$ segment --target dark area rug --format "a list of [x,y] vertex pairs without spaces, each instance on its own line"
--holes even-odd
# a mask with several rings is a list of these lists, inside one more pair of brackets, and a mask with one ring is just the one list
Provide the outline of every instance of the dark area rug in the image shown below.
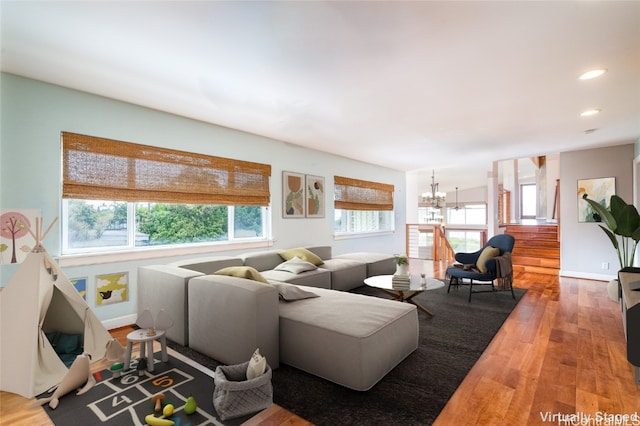
[[[510,292],[496,292],[473,295],[472,302],[468,302],[468,288],[452,289],[449,294],[445,288],[424,292],[413,299],[434,313],[433,318],[419,312],[419,347],[369,391],[361,392],[351,390],[286,365],[273,371],[274,402],[317,425],[427,425],[432,424],[451,396],[485,349],[526,290],[515,288],[516,300],[512,298]],[[169,346],[206,367],[214,369],[218,362],[190,349],[170,342]],[[379,290],[363,286],[352,292],[381,297],[387,297]]]

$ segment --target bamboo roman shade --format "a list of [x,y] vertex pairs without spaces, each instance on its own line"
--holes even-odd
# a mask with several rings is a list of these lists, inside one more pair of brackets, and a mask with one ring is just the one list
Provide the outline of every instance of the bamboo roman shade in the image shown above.
[[337,176],[334,176],[334,206],[336,209],[380,211],[385,210],[394,210],[393,199],[394,185],[361,180]]
[[261,164],[136,144],[70,133],[62,132],[63,176],[63,198],[179,203],[189,204],[244,205],[268,206],[270,201],[269,181],[271,173],[271,165]]

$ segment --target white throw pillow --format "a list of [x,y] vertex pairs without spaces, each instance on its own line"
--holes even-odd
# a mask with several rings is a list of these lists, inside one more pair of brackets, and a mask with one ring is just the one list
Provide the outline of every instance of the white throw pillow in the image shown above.
[[250,360],[248,365],[246,374],[247,380],[250,380],[260,376],[266,371],[266,358],[259,353],[259,347],[253,354]]
[[281,283],[272,283],[273,286],[277,288],[281,299],[288,301],[292,301],[310,298],[319,297],[316,293],[304,290],[295,285],[291,284]]
[[292,272],[290,273],[298,274],[307,271],[316,270],[317,266],[310,262],[304,260],[297,257],[291,259],[280,264],[274,268],[274,270]]

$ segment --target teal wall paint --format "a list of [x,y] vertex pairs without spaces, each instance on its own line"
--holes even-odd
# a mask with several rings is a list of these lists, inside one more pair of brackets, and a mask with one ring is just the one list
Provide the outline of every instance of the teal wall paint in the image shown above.
[[[272,228],[276,249],[304,244],[331,245],[336,254],[352,251],[403,252],[405,242],[405,173],[296,146],[283,142],[134,105],[1,72],[0,77],[0,208],[40,209],[46,224],[60,215],[61,180],[60,132],[64,131],[238,159],[271,164]],[[396,232],[385,236],[334,241],[332,199],[334,174],[393,184],[395,188],[396,210]],[[283,219],[281,213],[281,174],[285,170],[325,177],[327,192],[326,218],[322,219]],[[87,277],[89,306],[95,308],[95,275],[124,271],[129,272],[130,302],[94,309],[99,318],[105,320],[136,313],[136,267],[145,264],[161,263],[174,259],[168,258],[63,268],[68,278]],[[53,256],[60,256],[60,228],[57,224],[44,241],[44,245]],[[2,265],[0,269],[0,286],[4,286],[16,269],[16,265]]]

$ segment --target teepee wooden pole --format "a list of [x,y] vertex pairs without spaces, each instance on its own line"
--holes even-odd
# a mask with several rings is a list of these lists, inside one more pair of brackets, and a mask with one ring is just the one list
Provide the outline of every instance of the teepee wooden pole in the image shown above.
[[44,233],[41,238],[42,241],[45,237],[50,231],[55,223],[57,222],[58,218],[57,216],[51,223],[48,227]]

